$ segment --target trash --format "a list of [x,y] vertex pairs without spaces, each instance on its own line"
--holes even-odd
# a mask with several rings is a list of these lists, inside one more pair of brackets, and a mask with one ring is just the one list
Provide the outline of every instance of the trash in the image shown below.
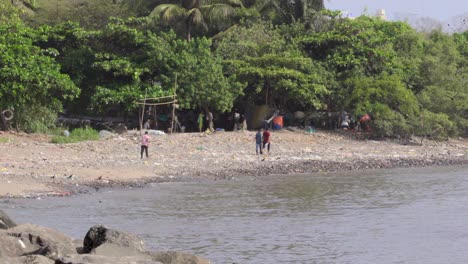
[[158,135],[165,135],[166,133],[162,131],[158,130],[147,130],[148,134],[157,136]]
[[65,137],[69,137],[70,136],[70,132],[68,130],[64,130],[63,133],[63,134]]

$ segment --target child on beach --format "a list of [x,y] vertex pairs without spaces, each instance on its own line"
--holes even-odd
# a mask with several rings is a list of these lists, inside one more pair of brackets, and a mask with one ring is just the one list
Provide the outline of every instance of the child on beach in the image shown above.
[[271,140],[270,139],[271,135],[268,128],[265,128],[265,131],[263,133],[263,148],[267,147],[268,154],[270,151]]
[[262,149],[262,129],[260,128],[256,134],[255,138],[256,142],[256,154],[258,155],[260,151],[260,154],[263,154]]
[[148,132],[147,130],[143,136],[142,135],[141,142],[141,160],[143,157],[144,151],[146,154],[147,159],[148,157],[148,150],[149,140],[150,138],[148,134]]

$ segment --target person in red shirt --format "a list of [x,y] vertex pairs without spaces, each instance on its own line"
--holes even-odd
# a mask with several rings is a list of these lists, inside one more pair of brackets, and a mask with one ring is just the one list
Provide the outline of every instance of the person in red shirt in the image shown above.
[[269,154],[271,142],[270,137],[271,137],[271,133],[270,133],[268,128],[265,128],[265,131],[263,133],[263,148],[267,147],[267,150]]
[[145,152],[146,154],[147,159],[148,157],[148,147],[150,138],[148,134],[148,132],[147,130],[143,136],[142,135],[141,142],[141,158],[143,158],[143,153]]

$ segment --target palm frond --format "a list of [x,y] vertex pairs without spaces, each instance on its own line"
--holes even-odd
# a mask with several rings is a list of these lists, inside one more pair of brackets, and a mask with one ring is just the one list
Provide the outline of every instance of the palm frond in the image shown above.
[[226,4],[214,4],[210,5],[207,5],[200,8],[202,12],[207,17],[209,21],[215,22],[220,21],[225,21],[235,15],[236,13],[235,9],[231,6]]
[[163,21],[168,22],[175,20],[181,17],[185,17],[187,13],[185,9],[182,7],[176,4],[160,4],[162,5],[158,5],[151,13],[150,16],[156,16],[160,17]]
[[196,8],[193,8],[187,12],[187,18],[191,24],[196,25],[201,25],[205,27],[206,26],[203,15],[200,9]]

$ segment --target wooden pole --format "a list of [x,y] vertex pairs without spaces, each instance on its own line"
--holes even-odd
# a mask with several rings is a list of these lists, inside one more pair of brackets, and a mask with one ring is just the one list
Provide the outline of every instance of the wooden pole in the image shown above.
[[145,97],[143,105],[142,110],[140,121],[140,134],[142,137],[143,133],[143,122],[145,110],[146,99],[147,95],[147,89],[145,89]]
[[175,111],[176,94],[177,86],[177,72],[175,75],[174,91],[173,98],[172,110],[172,114],[171,131],[171,135],[174,130]]

